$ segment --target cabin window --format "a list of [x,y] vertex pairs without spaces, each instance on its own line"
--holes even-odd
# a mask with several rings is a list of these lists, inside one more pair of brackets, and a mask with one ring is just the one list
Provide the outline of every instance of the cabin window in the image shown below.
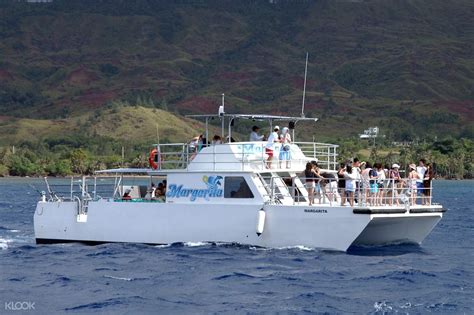
[[224,195],[225,198],[254,198],[254,196],[244,177],[239,176],[231,177],[227,176],[226,178],[225,176]]

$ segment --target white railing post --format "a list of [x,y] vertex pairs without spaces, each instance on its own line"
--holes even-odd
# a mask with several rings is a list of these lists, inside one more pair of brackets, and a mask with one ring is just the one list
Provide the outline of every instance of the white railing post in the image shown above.
[[428,202],[431,207],[432,201],[433,192],[432,185],[432,180],[430,180],[430,185],[429,190],[430,188]]
[[241,148],[242,154],[241,158],[242,162],[241,165],[241,169],[243,172],[244,168],[244,145],[240,145],[242,149]]
[[327,169],[330,169],[330,148],[328,145],[327,150]]
[[72,202],[73,196],[73,182],[74,178],[75,177],[71,176],[70,192],[70,198]]
[[94,176],[94,192],[93,197],[94,195],[94,200],[96,200],[97,194],[97,178],[98,177]]

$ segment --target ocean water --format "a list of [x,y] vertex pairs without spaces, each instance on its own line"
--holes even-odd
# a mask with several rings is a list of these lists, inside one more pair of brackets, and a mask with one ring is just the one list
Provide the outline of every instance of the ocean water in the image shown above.
[[[38,195],[28,184],[40,185],[40,179],[0,179],[0,314],[34,313],[39,314],[69,313],[74,314],[130,314],[157,313],[162,314],[263,313],[393,314],[474,314],[474,210],[473,203],[474,181],[434,181],[434,199],[449,208],[442,220],[421,246],[410,245],[352,248],[347,253],[324,251],[302,247],[275,249],[265,249],[235,244],[218,244],[196,243],[160,246],[125,244],[107,244],[96,246],[88,246],[76,243],[37,246],[34,241],[33,216]],[[13,302],[24,310],[12,311]]]

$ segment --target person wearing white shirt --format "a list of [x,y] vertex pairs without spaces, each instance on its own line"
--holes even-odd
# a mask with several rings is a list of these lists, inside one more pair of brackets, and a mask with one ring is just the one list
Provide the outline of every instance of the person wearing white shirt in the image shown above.
[[265,147],[265,152],[268,156],[267,161],[267,168],[271,169],[273,156],[274,156],[274,143],[276,142],[280,142],[278,134],[279,128],[279,126],[275,126],[274,130],[270,135],[268,138],[268,141]]
[[264,135],[259,135],[258,132],[260,128],[257,126],[253,126],[252,128],[252,132],[250,134],[250,141],[263,141],[264,137]]
[[423,194],[424,190],[423,180],[425,176],[426,169],[428,169],[425,166],[426,162],[425,159],[421,159],[419,160],[419,164],[416,168],[416,170],[418,174],[418,179],[416,179],[417,193],[419,195]]

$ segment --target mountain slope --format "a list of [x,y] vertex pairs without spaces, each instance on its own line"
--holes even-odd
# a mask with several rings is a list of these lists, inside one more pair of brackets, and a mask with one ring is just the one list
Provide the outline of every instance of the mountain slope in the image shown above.
[[[263,112],[275,114],[300,114],[305,51],[310,53],[306,106],[306,115],[320,117],[317,135],[330,139],[355,135],[370,125],[379,125],[384,133],[398,140],[408,140],[418,137],[451,135],[472,137],[472,125],[474,121],[474,23],[474,3],[468,0],[306,1],[179,1],[90,1],[72,2],[64,0],[37,4],[8,1],[0,2],[0,110],[8,116],[55,120],[56,128],[61,125],[57,118],[74,119],[116,101],[142,104],[179,113],[212,113],[216,111],[221,93],[225,92],[229,112]],[[310,138],[315,131],[308,128],[304,132]],[[113,137],[115,131],[105,133]]]

